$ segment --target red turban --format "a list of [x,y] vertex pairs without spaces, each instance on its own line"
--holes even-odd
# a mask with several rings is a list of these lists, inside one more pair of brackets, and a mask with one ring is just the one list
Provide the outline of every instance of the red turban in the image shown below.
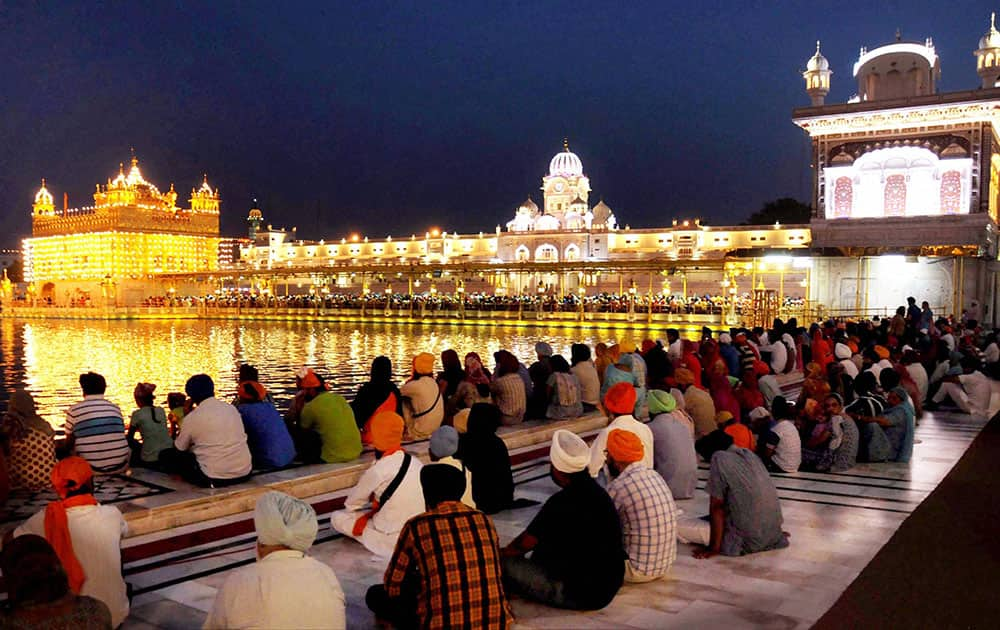
[[57,463],[51,473],[52,485],[61,500],[50,502],[46,508],[44,521],[45,537],[52,546],[60,560],[66,572],[71,590],[75,593],[79,593],[86,578],[84,571],[78,560],[74,551],[68,524],[67,508],[84,505],[96,505],[97,501],[92,494],[80,494],[67,498],[67,494],[82,487],[92,479],[93,473],[89,463],[81,457],[71,456]]
[[604,405],[607,410],[615,414],[623,415],[633,413],[637,399],[637,395],[634,386],[629,383],[622,382],[614,385],[606,392],[604,399]]
[[614,429],[608,434],[607,443],[607,448],[609,456],[617,462],[624,464],[628,464],[642,460],[644,456],[644,447],[639,437],[630,431],[619,429]]
[[265,387],[257,381],[243,381],[238,384],[238,396],[240,400],[251,402],[258,402],[264,400],[267,392]]

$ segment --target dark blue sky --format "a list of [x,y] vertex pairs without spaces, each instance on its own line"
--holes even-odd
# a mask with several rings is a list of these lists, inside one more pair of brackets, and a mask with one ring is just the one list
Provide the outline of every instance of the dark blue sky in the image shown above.
[[806,137],[790,121],[791,109],[808,103],[800,75],[818,37],[834,71],[830,102],[845,102],[856,90],[850,70],[860,48],[890,42],[898,26],[906,40],[933,36],[942,64],[941,92],[977,87],[973,51],[989,24],[990,2],[951,1],[803,3],[695,2],[450,2],[434,2],[256,3],[85,2],[76,6],[0,3],[0,59],[5,60],[0,100],[0,245],[11,245],[30,231],[30,201],[43,175],[60,205],[65,190],[73,207],[90,203],[94,184],[111,177],[134,145],[148,179],[165,189],[172,180],[183,193],[199,183],[203,171],[223,193],[223,232],[239,234],[252,198],[259,197],[267,222],[298,227],[303,238],[338,237],[357,229],[373,236],[421,232],[431,225],[464,231],[488,230],[507,219],[528,194],[539,200],[540,179],[565,135],[582,160],[597,199],[603,196],[622,222],[637,226],[663,225],[673,217],[703,217],[717,223],[739,222],[770,198],[810,196]]

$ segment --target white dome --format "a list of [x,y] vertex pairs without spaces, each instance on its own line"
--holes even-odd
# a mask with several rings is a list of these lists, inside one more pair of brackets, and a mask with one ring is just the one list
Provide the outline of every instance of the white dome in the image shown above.
[[1000,34],[995,26],[995,13],[991,15],[991,24],[989,32],[979,40],[979,49],[983,49],[1000,48]]
[[555,217],[551,215],[541,215],[535,223],[535,229],[539,231],[549,231],[558,230],[561,228],[560,221]]
[[820,43],[818,40],[816,51],[813,57],[811,57],[807,63],[807,71],[824,71],[829,69],[829,62],[820,52]]
[[550,176],[579,176],[583,175],[583,170],[582,163],[578,156],[569,150],[568,143],[564,143],[564,150],[554,156],[550,162],[549,173]]

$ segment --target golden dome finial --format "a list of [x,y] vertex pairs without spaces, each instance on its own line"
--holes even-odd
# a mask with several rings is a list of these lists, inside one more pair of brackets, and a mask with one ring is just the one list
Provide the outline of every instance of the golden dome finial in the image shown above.
[[119,172],[120,175],[124,176],[124,167],[123,162],[120,162],[119,167],[120,167]]
[[563,145],[564,149],[564,151],[568,152],[569,150],[568,137],[564,137]]
[[816,52],[817,54],[820,53],[820,40],[817,40],[816,43]]
[[42,188],[45,188],[46,186],[46,180],[43,176],[43,178],[41,178],[41,184]]

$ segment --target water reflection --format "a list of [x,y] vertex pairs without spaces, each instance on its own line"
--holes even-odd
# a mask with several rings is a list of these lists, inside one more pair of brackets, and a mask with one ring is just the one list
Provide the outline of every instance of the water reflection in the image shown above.
[[477,351],[492,365],[492,353],[505,347],[526,362],[533,360],[535,342],[543,338],[568,359],[570,343],[607,341],[611,332],[507,327],[467,327],[306,322],[232,322],[199,320],[157,321],[123,321],[17,320],[1,319],[0,324],[0,369],[3,375],[4,399],[17,387],[25,387],[36,398],[40,414],[56,427],[62,426],[64,409],[79,399],[78,374],[91,370],[101,372],[108,381],[108,396],[128,414],[133,409],[132,390],[139,380],[157,383],[157,402],[163,404],[168,392],[181,390],[189,375],[205,371],[215,379],[219,393],[227,399],[234,394],[237,365],[246,361],[259,367],[262,380],[282,406],[292,395],[294,369],[303,364],[316,368],[333,381],[335,391],[352,394],[366,378],[373,357],[383,354],[392,360],[397,382],[405,379],[413,355],[424,350],[439,356],[441,351],[454,347],[462,357],[467,351]]

